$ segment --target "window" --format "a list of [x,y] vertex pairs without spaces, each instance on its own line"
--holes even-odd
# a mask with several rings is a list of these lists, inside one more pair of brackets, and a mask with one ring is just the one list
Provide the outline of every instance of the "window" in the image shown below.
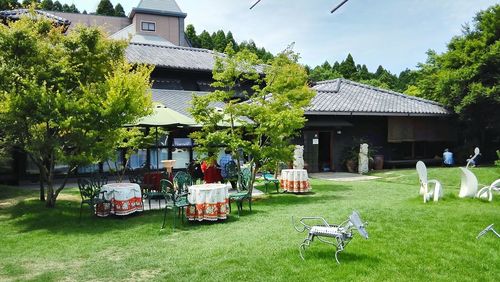
[[146,31],[155,31],[155,23],[151,22],[141,22],[141,30]]

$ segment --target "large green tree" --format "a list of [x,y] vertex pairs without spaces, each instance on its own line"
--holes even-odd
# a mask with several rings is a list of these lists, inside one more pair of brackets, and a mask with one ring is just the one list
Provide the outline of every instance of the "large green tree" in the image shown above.
[[94,28],[79,27],[65,35],[49,21],[35,17],[25,17],[8,25],[0,25],[0,104],[0,131],[5,135],[2,141],[24,151],[39,169],[41,182],[46,188],[46,205],[54,208],[58,194],[66,185],[54,186],[55,164],[68,164],[67,176],[78,166],[105,161],[114,155],[114,150],[126,135],[123,125],[134,121],[139,117],[149,113],[151,108],[151,96],[148,92],[150,87],[149,76],[152,68],[144,66],[132,66],[127,63],[124,54],[127,42],[109,40],[101,30]]
[[20,3],[16,0],[0,0],[0,10],[5,10],[18,8],[20,5]]
[[116,5],[114,9],[115,11],[114,15],[118,17],[126,17],[125,12],[121,4],[119,3],[117,4]]
[[[306,120],[304,116],[304,109],[310,102],[315,93],[307,86],[307,74],[304,68],[297,63],[298,56],[290,50],[285,51],[277,56],[265,66],[261,65],[256,55],[248,50],[243,50],[235,54],[233,48],[228,45],[225,58],[217,58],[213,73],[214,82],[213,86],[218,90],[201,97],[193,97],[193,103],[190,111],[197,122],[203,125],[201,130],[190,135],[199,146],[199,152],[204,153],[214,152],[217,146],[225,146],[234,152],[234,159],[239,159],[238,152],[242,152],[246,157],[252,170],[250,187],[253,187],[256,173],[262,169],[274,169],[279,161],[289,162],[292,158],[293,146],[290,142],[292,137],[298,135]],[[216,110],[211,107],[215,103],[225,103],[222,109]],[[244,103],[234,97],[241,97],[242,92],[249,99]],[[246,91],[241,89],[241,85],[250,85],[252,90]],[[263,74],[257,70],[264,68]]]
[[500,5],[497,4],[484,11],[478,13],[473,21],[472,26],[465,26],[462,35],[452,38],[447,47],[447,51],[441,54],[429,51],[427,62],[419,65],[418,78],[416,84],[417,91],[413,90],[419,96],[440,102],[454,110],[459,116],[462,123],[462,132],[465,143],[487,146],[484,151],[493,152],[500,143],[500,49]]
[[96,12],[97,15],[114,16],[115,14],[115,10],[110,0],[101,0],[98,5]]

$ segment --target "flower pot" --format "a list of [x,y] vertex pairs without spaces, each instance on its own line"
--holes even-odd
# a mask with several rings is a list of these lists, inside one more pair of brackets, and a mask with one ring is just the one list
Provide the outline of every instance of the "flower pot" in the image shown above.
[[383,169],[384,161],[384,155],[375,155],[374,158],[375,166],[375,170],[381,170]]
[[354,160],[347,160],[346,163],[346,167],[348,171],[348,172],[353,173],[357,173],[357,162]]

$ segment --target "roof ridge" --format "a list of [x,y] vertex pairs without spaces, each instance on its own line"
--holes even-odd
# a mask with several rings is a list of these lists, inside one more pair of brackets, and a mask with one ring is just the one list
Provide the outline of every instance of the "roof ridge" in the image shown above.
[[[439,106],[444,107],[442,104],[437,102],[422,98],[413,96],[407,94],[401,93],[391,90],[381,88],[370,85],[369,85],[343,78],[336,78],[338,79],[331,80],[327,80],[318,82],[318,84],[326,84],[335,82],[339,80],[346,83],[360,87],[372,90],[389,94],[401,97],[407,99],[414,100]],[[321,90],[319,91],[326,92],[333,92],[335,91],[327,90]]]
[[161,48],[172,49],[187,50],[201,52],[215,54],[219,53],[212,50],[202,48],[198,48],[179,46],[168,46],[151,43],[141,43],[131,42],[128,44],[133,45],[138,45],[154,47]]

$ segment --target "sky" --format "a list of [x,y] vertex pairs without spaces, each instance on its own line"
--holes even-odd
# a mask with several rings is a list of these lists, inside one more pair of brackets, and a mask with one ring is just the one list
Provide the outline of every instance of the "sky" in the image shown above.
[[[218,30],[231,31],[238,42],[253,39],[258,47],[263,47],[275,54],[294,42],[294,50],[301,55],[301,63],[313,66],[321,64],[327,60],[331,63],[344,60],[350,52],[358,64],[366,64],[370,71],[374,71],[380,65],[396,74],[407,68],[414,69],[419,62],[425,62],[427,50],[432,49],[438,52],[446,51],[446,45],[453,36],[460,35],[463,24],[470,23],[477,12],[500,2],[492,0],[350,0],[333,14],[329,11],[343,0],[263,0],[250,11],[252,0],[176,0],[180,7],[187,15],[186,24],[193,24],[198,34],[205,29],[211,33]],[[79,10],[95,11],[100,0],[58,0],[62,3],[75,4]],[[120,3],[124,8],[127,15],[139,2],[139,0],[110,0],[114,4]]]

